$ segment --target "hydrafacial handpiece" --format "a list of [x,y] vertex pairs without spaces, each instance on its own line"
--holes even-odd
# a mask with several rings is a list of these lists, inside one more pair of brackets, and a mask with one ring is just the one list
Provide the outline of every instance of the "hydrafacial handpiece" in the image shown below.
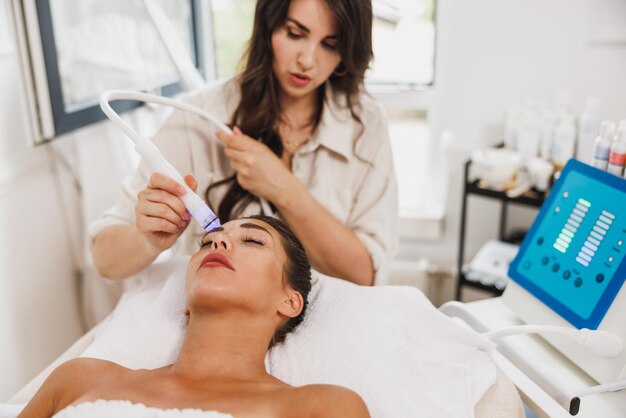
[[[114,100],[129,100],[150,103],[155,103],[172,107],[195,114],[213,124],[221,130],[229,134],[233,134],[232,130],[222,122],[207,112],[200,108],[181,101],[150,94],[132,91],[116,90],[104,91],[100,96],[100,106],[108,118],[117,126],[135,143],[137,151],[153,171],[165,174],[178,181],[187,192],[181,199],[195,220],[199,222],[204,230],[208,232],[220,226],[220,222],[217,217],[200,197],[188,187],[180,175],[162,155],[156,146],[147,138],[141,136],[126,123],[121,118],[112,108],[109,103]],[[259,198],[263,215],[271,215],[273,211],[267,200]]]
[[182,177],[177,171],[163,156],[155,145],[147,138],[140,135],[126,124],[112,108],[108,102],[115,100],[129,100],[162,104],[170,106],[193,113],[209,121],[225,132],[232,134],[231,129],[223,123],[201,109],[183,102],[158,96],[137,92],[116,90],[104,91],[100,96],[100,105],[105,115],[135,143],[135,148],[152,171],[165,174],[179,183],[187,192],[180,197],[190,214],[201,226],[205,231],[210,232],[221,225],[219,219],[203,200],[187,185]]

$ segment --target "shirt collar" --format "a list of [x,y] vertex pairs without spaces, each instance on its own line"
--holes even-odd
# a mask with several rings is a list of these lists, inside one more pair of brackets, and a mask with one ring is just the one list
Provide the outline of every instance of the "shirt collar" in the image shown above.
[[349,160],[353,153],[353,141],[355,122],[347,105],[345,94],[336,94],[327,81],[325,88],[324,104],[320,121],[318,126],[309,143],[309,146],[303,148],[307,150],[312,150],[320,146],[322,146],[336,153]]

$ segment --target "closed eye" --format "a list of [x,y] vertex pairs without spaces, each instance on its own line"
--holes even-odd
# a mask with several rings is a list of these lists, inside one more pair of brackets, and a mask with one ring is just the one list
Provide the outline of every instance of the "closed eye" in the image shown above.
[[211,240],[203,241],[202,239],[198,241],[198,244],[200,248],[211,245],[213,242],[213,240]]
[[303,35],[299,34],[298,34],[294,32],[290,29],[288,29],[287,32],[288,37],[292,39],[299,39],[303,38]]
[[247,243],[249,243],[262,246],[265,245],[265,242],[259,239],[257,239],[252,237],[246,236],[242,238],[242,242]]

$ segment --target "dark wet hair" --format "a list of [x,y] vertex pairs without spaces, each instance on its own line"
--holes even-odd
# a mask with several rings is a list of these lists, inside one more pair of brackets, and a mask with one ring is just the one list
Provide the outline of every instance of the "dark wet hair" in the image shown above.
[[303,306],[302,310],[298,316],[289,319],[286,324],[277,330],[273,336],[268,348],[285,341],[287,335],[291,332],[303,321],[308,303],[308,296],[311,289],[311,267],[303,245],[295,235],[283,222],[276,218],[262,215],[256,215],[244,218],[260,220],[268,224],[277,231],[281,238],[281,243],[286,255],[286,261],[283,272],[283,283],[301,294],[303,299]]
[[[282,142],[276,128],[280,117],[279,84],[273,72],[273,63],[274,57],[271,40],[273,32],[285,24],[291,0],[257,0],[252,34],[243,57],[244,69],[238,79],[241,92],[241,100],[232,117],[231,124],[236,125],[246,134],[263,142],[279,157],[283,154]],[[335,20],[337,31],[337,49],[342,60],[335,73],[330,76],[328,81],[335,92],[345,95],[348,108],[354,120],[362,122],[354,110],[359,94],[363,89],[365,73],[373,56],[372,39],[372,7],[371,0],[324,0]],[[234,175],[210,185],[205,192],[206,201],[211,205],[209,195],[212,189],[230,183],[230,187],[217,208],[218,217],[224,222],[239,217],[248,204],[257,198],[241,187]],[[314,130],[320,122],[325,98],[325,83],[319,87],[317,94],[317,107],[314,119]]]

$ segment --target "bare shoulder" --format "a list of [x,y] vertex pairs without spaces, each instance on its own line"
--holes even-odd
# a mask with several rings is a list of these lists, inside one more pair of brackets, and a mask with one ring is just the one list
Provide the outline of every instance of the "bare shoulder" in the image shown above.
[[95,376],[101,376],[113,373],[117,374],[122,372],[126,369],[119,365],[109,361],[91,358],[75,358],[63,363],[54,370],[50,377],[58,379],[69,380],[74,383],[91,379]]
[[61,393],[64,397],[78,397],[80,392],[91,386],[97,381],[101,382],[108,378],[116,378],[127,369],[112,362],[98,359],[88,358],[75,358],[64,363],[57,367],[51,374],[45,383]]
[[369,418],[370,416],[367,406],[361,396],[355,392],[345,387],[334,385],[319,384],[315,385],[309,385],[298,388],[302,401],[308,405],[311,412],[311,417],[320,417],[331,418],[335,417],[358,418]]
[[21,413],[19,417],[49,417],[76,399],[95,381],[105,375],[116,376],[123,368],[111,362],[87,358],[78,358],[67,361],[56,368],[48,377]]

